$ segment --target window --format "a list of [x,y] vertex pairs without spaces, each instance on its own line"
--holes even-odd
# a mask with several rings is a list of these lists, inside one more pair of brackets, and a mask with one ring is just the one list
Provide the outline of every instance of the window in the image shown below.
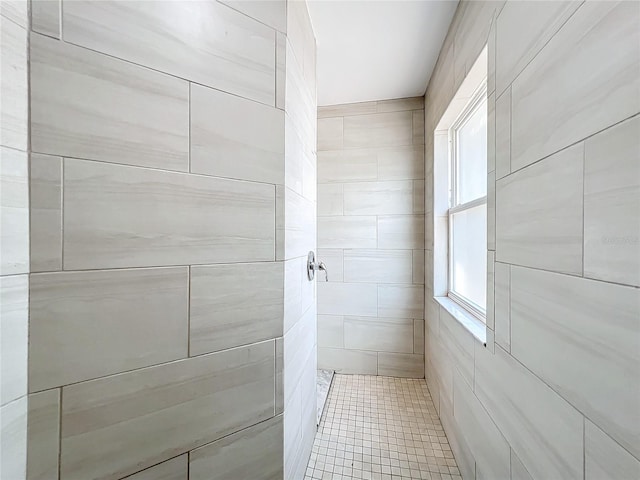
[[483,82],[462,112],[449,129],[450,160],[449,171],[450,184],[449,199],[449,275],[448,296],[484,322],[486,313],[487,237],[487,177],[487,113],[486,82]]

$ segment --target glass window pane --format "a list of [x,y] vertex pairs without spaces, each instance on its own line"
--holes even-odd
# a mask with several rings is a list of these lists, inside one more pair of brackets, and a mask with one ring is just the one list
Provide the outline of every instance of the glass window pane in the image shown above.
[[458,205],[486,195],[487,151],[487,103],[484,99],[465,123],[457,129],[457,187]]
[[460,296],[474,303],[482,309],[486,309],[486,263],[487,255],[486,244],[487,240],[486,233],[486,203],[451,215],[452,227],[452,290]]

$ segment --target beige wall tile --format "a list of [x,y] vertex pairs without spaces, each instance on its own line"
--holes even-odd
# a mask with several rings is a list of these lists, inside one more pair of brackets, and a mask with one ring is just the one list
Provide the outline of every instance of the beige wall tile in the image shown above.
[[558,1],[539,4],[531,2],[507,2],[497,19],[497,34],[499,38],[496,51],[497,58],[496,71],[496,88],[499,96],[505,90],[525,67],[555,34],[578,8],[582,2],[578,1]]
[[[71,479],[83,479],[89,476],[121,477],[158,463],[173,455],[185,452],[271,417],[274,410],[274,341],[253,345],[188,359],[69,386],[63,389],[62,414],[61,477]],[[95,444],[102,446],[97,451]]]
[[342,183],[350,181],[362,181],[377,180],[377,175],[378,161],[375,151],[364,149],[354,149],[350,150],[318,152],[318,166],[317,179],[318,183]]
[[279,337],[283,335],[284,267],[282,261],[273,263],[259,263],[199,266],[191,266],[190,297],[190,320],[189,324],[190,354],[192,356]]
[[425,285],[425,250],[413,250],[412,257],[413,266],[412,269],[412,280],[414,284]]
[[584,218],[584,274],[589,277],[614,282],[640,286],[640,194],[640,117],[637,116],[588,139],[585,143]]
[[378,177],[379,180],[423,179],[425,175],[424,156],[424,148],[422,145],[412,146],[386,147],[377,149]]
[[371,115],[363,115],[344,117],[344,146],[349,148],[358,147],[374,147],[400,145],[412,145],[412,114],[410,111],[400,112],[382,113]]
[[350,216],[348,217],[318,217],[318,246],[322,248],[376,248],[376,216]]
[[129,480],[188,480],[188,454],[184,454],[144,470],[126,478]]
[[[34,152],[183,171],[188,171],[189,145],[189,121],[188,82],[40,35],[32,35],[30,47],[31,83],[31,147]],[[76,5],[97,5],[90,2],[71,2],[65,13]]]
[[32,272],[53,271],[62,270],[62,158],[32,153],[30,163],[30,268]]
[[0,5],[0,15],[1,15],[23,27],[26,28],[29,20],[28,9],[28,0],[5,0]]
[[[82,161],[65,159],[64,174],[65,205],[64,222],[64,267],[68,269],[161,265],[247,261],[269,261],[274,259],[274,224],[275,220],[274,187],[269,185]],[[228,226],[221,231],[220,224]]]
[[27,435],[27,397],[24,396],[20,398],[0,407],[0,443],[3,447],[0,451],[0,474],[3,479],[22,479],[26,477]]
[[[161,8],[149,9],[143,3],[122,3],[98,4],[94,2],[70,2],[63,9],[64,39],[69,42],[158,70],[166,73],[271,105],[275,103],[275,35],[272,29],[228,7],[216,2],[201,2],[190,4],[179,1],[169,1],[161,3]],[[226,35],[218,35],[221,25],[225,30]]]
[[318,215],[343,215],[343,184],[318,184]]
[[0,224],[1,228],[0,235],[0,275],[13,275],[29,272],[29,209],[28,162],[26,153],[9,148],[0,147]]
[[362,102],[358,103],[323,106],[318,107],[318,118],[322,118],[357,115],[370,114],[376,113],[378,102],[374,101]]
[[235,478],[259,478],[267,480],[283,479],[283,416],[277,416],[192,451],[189,457],[189,480],[221,480]]
[[413,353],[418,354],[425,354],[424,343],[424,337],[425,333],[424,328],[424,320],[419,320],[415,319],[414,322],[414,333],[413,331],[414,342]]
[[510,478],[510,447],[500,431],[478,399],[474,394],[471,386],[463,380],[460,372],[456,370],[454,374],[454,417],[462,432],[476,462],[476,474],[478,478],[495,479],[505,479]]
[[356,317],[346,316],[344,319],[344,347],[348,349],[378,351],[401,353],[413,353],[413,320],[409,319],[374,317],[376,318],[364,317]]
[[378,215],[401,214],[414,214],[413,182],[409,180],[399,181],[369,182],[349,183],[344,183],[344,215]]
[[511,88],[509,88],[496,100],[495,111],[495,159],[496,165],[495,174],[495,178],[499,179],[511,173]]
[[[284,334],[284,364],[283,376],[284,382],[284,398],[285,412],[292,399],[298,395],[306,394],[302,386],[309,373],[310,362],[315,364],[310,370],[316,370],[315,363],[317,337],[317,310],[315,305],[307,310],[296,324]],[[312,373],[314,378],[312,382],[315,386],[315,372]]]
[[424,356],[420,355],[400,353],[396,353],[378,352],[378,375],[399,377],[418,378],[424,378]]
[[640,97],[636,94],[640,86],[640,77],[636,74],[640,66],[640,20],[635,3],[586,2],[521,73],[512,85],[512,107],[511,168],[516,170],[597,132],[640,111]]
[[[283,33],[277,32],[276,35],[276,94],[275,92],[276,100],[276,107],[283,110],[285,109],[286,87],[286,46],[287,38]],[[254,2],[258,4],[263,2]],[[242,2],[236,2],[239,4]]]
[[0,405],[4,405],[21,397],[27,393],[28,334],[29,310],[29,280],[28,275],[0,276],[0,312],[1,316],[0,327]]
[[230,178],[276,184],[284,184],[285,127],[283,110],[195,84],[191,84],[190,105],[190,143],[191,172]]
[[276,256],[278,260],[306,256],[310,250],[315,250],[316,228],[316,203],[299,195],[287,187],[281,186],[276,186],[276,201],[277,205],[276,228],[277,239]]
[[413,318],[422,319],[424,307],[424,287],[417,285],[404,285],[378,284],[378,316],[383,317],[406,318]]
[[67,272],[44,274],[31,275],[29,341],[29,391],[33,392],[186,357],[188,341],[188,267],[132,269],[83,272]]
[[283,414],[284,408],[284,341],[283,336],[279,338],[275,339],[275,411],[275,415]]
[[640,456],[640,384],[632,380],[640,370],[640,352],[638,341],[640,337],[640,319],[638,312],[640,292],[637,288],[622,286],[535,270],[513,267],[511,273],[511,353],[586,416],[634,454]]
[[318,327],[318,347],[344,348],[344,317],[340,315],[318,315],[317,319]]
[[502,263],[495,262],[495,341],[508,352],[510,351],[511,333],[511,314],[510,291],[510,265]]
[[496,260],[498,261],[574,274],[582,274],[582,251],[583,169],[584,144],[578,144],[498,181],[496,195]]
[[333,315],[377,316],[378,312],[378,288],[376,284],[353,283],[327,283],[321,282],[317,285],[318,291],[318,313],[322,314]]
[[520,460],[511,448],[511,479],[514,480],[533,480],[533,479]]
[[[476,349],[475,362],[475,393],[505,437],[534,478],[548,478],[579,479],[583,477],[583,418],[580,413],[512,357],[496,345],[494,354],[485,349]],[[547,461],[540,461],[543,457]]]
[[[0,145],[26,151],[28,144],[28,93],[27,56],[28,52],[27,41],[27,31],[7,18],[22,19],[21,24],[26,25],[27,21],[27,1],[15,2],[9,2],[3,1],[1,5],[2,13],[0,20],[1,29],[0,38],[0,68],[2,72],[2,80],[0,84],[0,90],[3,100],[0,110]],[[5,18],[6,13],[16,14]],[[12,8],[20,5],[20,8]]]
[[618,479],[622,479],[627,478],[631,479],[640,477],[640,461],[614,441],[599,428],[587,419],[585,421],[585,480],[595,480],[607,478]]
[[325,369],[335,370],[336,373],[351,374],[362,374],[377,375],[377,352],[362,351],[334,348],[318,347],[318,368]]
[[343,117],[333,117],[331,118],[322,118],[318,119],[318,127],[317,135],[318,141],[317,148],[322,151],[329,150],[340,150],[343,146]]
[[412,110],[419,110],[424,108],[424,97],[411,97],[407,98],[384,100],[376,101],[376,113],[393,112]]
[[31,0],[31,29],[36,32],[55,38],[60,38],[61,34],[61,26],[60,22],[61,12],[61,4],[62,0]]
[[287,4],[286,0],[222,0],[222,3],[226,4],[235,9],[281,32],[286,33],[287,21],[286,8]]
[[[425,141],[425,133],[424,114],[424,110],[420,110],[418,111],[413,111],[412,123],[413,127],[412,135],[413,137],[413,145],[424,145]],[[424,97],[420,97],[422,101]]]
[[377,226],[378,230],[378,238],[377,247],[385,249],[411,249],[424,248],[424,215],[395,215],[393,216],[378,216]]
[[388,250],[366,249],[348,249],[344,251],[344,277],[346,282],[375,283],[412,283],[412,264],[413,262],[411,250]]
[[[344,279],[344,273],[343,269],[344,263],[343,249],[332,249],[318,248],[317,255],[317,261],[324,262],[327,268],[329,281],[332,282],[342,282]],[[324,273],[319,273],[320,282],[324,280]]]
[[468,330],[444,308],[440,306],[440,312],[439,335],[443,348],[448,351],[450,360],[457,370],[461,373],[462,377],[471,387],[474,381],[474,345],[476,341]]
[[28,395],[28,440],[27,463],[27,480],[48,480],[58,478],[59,459],[60,417],[60,389],[54,389]]

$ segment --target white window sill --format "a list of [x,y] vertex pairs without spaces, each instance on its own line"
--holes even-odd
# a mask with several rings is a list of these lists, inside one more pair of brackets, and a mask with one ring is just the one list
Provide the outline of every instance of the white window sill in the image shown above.
[[471,333],[474,338],[486,346],[486,325],[480,320],[466,310],[448,297],[439,296],[433,298],[465,328]]

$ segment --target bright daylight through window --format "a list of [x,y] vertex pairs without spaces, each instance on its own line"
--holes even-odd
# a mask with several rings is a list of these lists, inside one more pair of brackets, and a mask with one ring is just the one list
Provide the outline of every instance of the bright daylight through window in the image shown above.
[[464,307],[484,322],[486,310],[486,286],[487,204],[487,183],[486,179],[487,163],[487,115],[486,82],[473,96],[467,106],[449,130],[450,160],[449,175],[450,179],[449,240],[449,297]]

